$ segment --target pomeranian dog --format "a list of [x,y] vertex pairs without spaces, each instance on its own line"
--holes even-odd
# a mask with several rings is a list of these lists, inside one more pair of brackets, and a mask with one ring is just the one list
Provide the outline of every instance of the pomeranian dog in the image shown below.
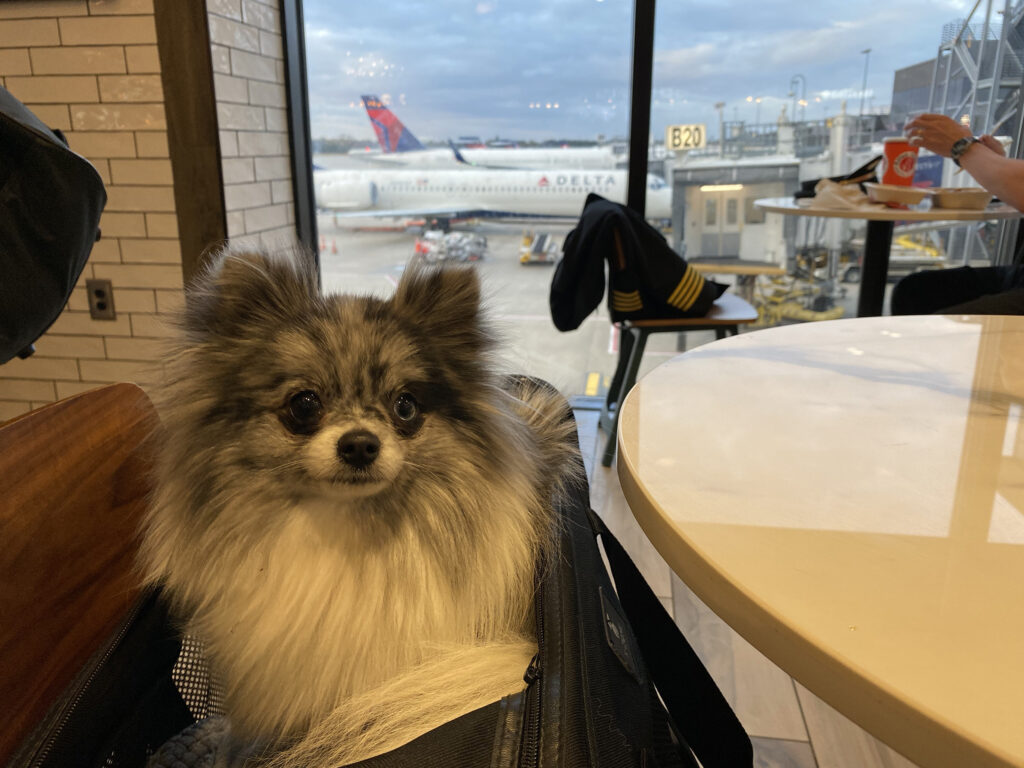
[[442,723],[523,688],[523,674],[536,650],[533,619],[534,573],[554,535],[553,500],[581,477],[574,427],[562,396],[525,379],[511,386],[491,369],[492,334],[482,316],[479,280],[473,268],[407,266],[391,299],[345,295],[321,296],[312,257],[225,251],[189,292],[174,350],[165,362],[168,383],[156,398],[163,422],[154,498],[144,526],[141,559],[148,582],[162,585],[187,632],[200,640],[221,688],[235,762],[280,766],[338,766],[390,750]]

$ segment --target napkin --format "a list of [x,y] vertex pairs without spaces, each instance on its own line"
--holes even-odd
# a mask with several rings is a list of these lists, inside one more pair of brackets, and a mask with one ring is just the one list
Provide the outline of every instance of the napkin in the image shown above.
[[858,184],[842,184],[823,178],[815,187],[815,195],[812,201],[815,207],[846,209],[860,208],[869,202],[867,195],[861,190]]

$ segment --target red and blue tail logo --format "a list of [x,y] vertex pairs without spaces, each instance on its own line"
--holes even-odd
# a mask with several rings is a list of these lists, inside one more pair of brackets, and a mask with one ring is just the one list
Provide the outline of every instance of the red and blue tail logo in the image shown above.
[[369,95],[363,95],[362,100],[381,147],[384,153],[403,152],[413,150],[421,150],[425,148],[419,141],[383,103],[377,96]]

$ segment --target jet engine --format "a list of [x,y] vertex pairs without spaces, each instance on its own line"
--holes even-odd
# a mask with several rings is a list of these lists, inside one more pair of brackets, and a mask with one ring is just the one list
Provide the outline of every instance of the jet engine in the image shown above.
[[373,208],[377,205],[378,195],[377,185],[373,182],[358,178],[350,179],[328,177],[315,183],[317,207],[338,210],[361,210]]

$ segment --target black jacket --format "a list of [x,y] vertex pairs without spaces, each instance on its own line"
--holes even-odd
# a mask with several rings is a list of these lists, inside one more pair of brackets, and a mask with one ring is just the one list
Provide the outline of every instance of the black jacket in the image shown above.
[[563,245],[563,256],[557,266],[552,282],[549,302],[553,322],[560,331],[574,330],[600,303],[605,287],[604,261],[608,263],[609,282],[608,305],[612,322],[641,319],[698,317],[706,315],[713,303],[728,287],[706,280],[668,245],[664,237],[635,211],[591,193],[587,198],[577,227],[569,233]]

